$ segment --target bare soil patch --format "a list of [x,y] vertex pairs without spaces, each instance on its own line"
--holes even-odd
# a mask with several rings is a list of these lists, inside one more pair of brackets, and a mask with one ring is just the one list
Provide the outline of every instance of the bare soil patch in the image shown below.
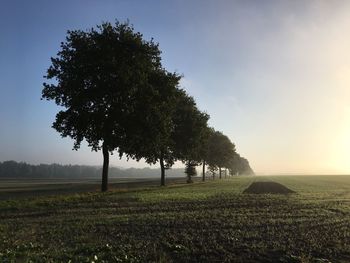
[[294,191],[281,184],[274,182],[253,182],[248,188],[243,191],[243,193],[254,194],[288,194],[295,193]]

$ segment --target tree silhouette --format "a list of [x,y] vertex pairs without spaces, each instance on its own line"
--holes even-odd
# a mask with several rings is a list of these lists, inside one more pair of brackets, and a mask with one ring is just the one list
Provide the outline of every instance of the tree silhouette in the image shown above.
[[186,165],[185,168],[185,172],[187,176],[187,183],[191,183],[193,182],[192,180],[192,176],[196,176],[197,172],[196,171],[196,167],[197,163],[195,162],[188,161],[185,165]]
[[66,41],[61,43],[61,49],[55,58],[51,58],[52,64],[47,71],[46,78],[52,82],[43,84],[42,99],[54,100],[56,104],[65,108],[57,113],[53,127],[64,137],[71,137],[74,141],[74,150],[80,149],[81,141],[85,140],[94,152],[102,149],[103,155],[102,191],[106,191],[108,187],[108,177],[109,153],[118,148],[120,157],[124,154],[123,150],[125,145],[128,131],[135,128],[136,123],[130,123],[129,118],[137,112],[143,94],[153,92],[150,80],[161,67],[160,51],[157,44],[152,41],[145,41],[141,33],[135,32],[133,27],[127,23],[116,22],[115,24],[106,23],[86,31],[68,31]]
[[[174,117],[174,123],[176,128],[174,129],[173,136],[175,143],[175,148],[174,148],[176,155],[182,162],[186,164],[186,172],[190,167],[194,167],[201,163],[202,160],[201,153],[202,144],[206,138],[206,132],[208,125],[209,115],[199,110],[198,109],[195,102],[192,97],[185,96],[181,96],[179,101],[178,101]],[[187,173],[189,177],[188,183],[192,181],[190,177],[193,173]]]
[[144,103],[140,104],[140,110],[143,114],[135,114],[128,121],[139,124],[128,132],[127,137],[127,142],[123,147],[123,151],[131,158],[138,160],[144,158],[148,164],[160,163],[161,173],[161,185],[165,185],[165,170],[173,165],[176,160],[185,160],[189,153],[195,151],[200,135],[200,125],[206,124],[209,117],[208,115],[200,112],[197,108],[194,99],[186,94],[184,90],[177,88],[181,77],[175,73],[171,73],[167,72],[163,69],[158,71],[152,82],[154,94],[143,94]]
[[170,73],[163,69],[157,71],[153,71],[150,81],[152,88],[141,94],[142,100],[138,100],[135,111],[129,117],[130,129],[126,136],[126,143],[121,147],[129,158],[139,160],[143,157],[147,163],[151,164],[160,163],[161,171],[161,185],[165,185],[165,169],[170,168],[177,158],[173,155],[174,142],[172,136],[174,126],[173,117],[176,106],[178,94],[181,93],[178,87],[181,77],[175,73]]
[[216,171],[217,171],[217,167],[216,166],[208,165],[208,169],[211,173],[212,174],[212,178],[215,179]]
[[207,161],[209,157],[209,144],[210,138],[215,132],[216,131],[212,128],[207,126],[203,129],[202,130],[201,142],[199,146],[198,153],[200,159],[202,164],[202,181],[205,181],[205,177],[206,171],[205,173],[205,168],[207,164]]
[[212,168],[217,167],[219,170],[219,177],[221,180],[222,176],[222,168],[226,168],[229,167],[231,157],[232,158],[233,158],[235,151],[235,146],[226,135],[218,131],[214,131],[210,136],[208,142],[208,152],[207,161],[208,165]]
[[230,172],[230,174],[235,175],[241,175],[245,174],[246,175],[254,175],[254,172],[250,166],[248,160],[242,157],[237,153],[235,153],[233,157],[230,161],[229,164],[228,168]]

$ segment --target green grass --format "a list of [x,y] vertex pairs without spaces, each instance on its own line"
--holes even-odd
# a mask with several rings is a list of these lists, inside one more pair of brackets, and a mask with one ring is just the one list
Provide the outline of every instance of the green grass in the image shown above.
[[[106,193],[85,193],[43,197],[22,200],[0,201],[0,262],[148,262],[324,262],[350,262],[350,176],[279,176],[257,177],[242,177],[161,188],[134,189],[122,192],[114,191]],[[271,180],[282,184],[298,193],[289,195],[250,195],[241,193],[251,182]]]

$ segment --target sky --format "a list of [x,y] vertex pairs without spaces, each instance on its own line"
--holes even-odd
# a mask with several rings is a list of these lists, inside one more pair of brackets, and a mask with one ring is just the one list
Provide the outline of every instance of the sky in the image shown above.
[[[60,42],[65,40],[67,30],[81,29],[86,30],[105,21],[124,21],[128,19],[147,41],[153,37],[160,44],[163,65],[170,71],[176,71],[184,76],[181,85],[195,98],[199,108],[212,116],[208,124],[227,135],[235,143],[237,151],[249,160],[254,171],[259,174],[350,174],[350,1],[303,0],[289,1],[173,0],[151,1],[137,0],[33,1],[0,0],[0,162],[8,160],[22,161],[34,164],[51,163],[102,165],[102,154],[93,152],[84,144],[79,151],[72,151],[73,141],[68,138],[62,138],[51,126],[59,109],[54,103],[40,100],[46,70],[50,65],[50,57],[54,57],[59,50]],[[121,160],[115,154],[110,161],[111,165],[125,167],[147,167],[144,162]]]

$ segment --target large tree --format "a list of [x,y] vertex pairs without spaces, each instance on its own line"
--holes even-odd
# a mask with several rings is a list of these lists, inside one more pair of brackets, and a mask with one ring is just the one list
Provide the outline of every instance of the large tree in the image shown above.
[[46,77],[51,83],[44,83],[44,88],[42,92],[42,98],[55,101],[62,108],[57,114],[53,127],[64,137],[71,137],[74,141],[74,150],[79,149],[82,141],[86,140],[93,151],[103,150],[102,192],[107,190],[108,180],[109,153],[118,148],[120,157],[124,153],[121,149],[125,148],[126,138],[130,126],[129,117],[136,111],[143,93],[153,93],[150,80],[158,75],[154,73],[159,71],[161,67],[160,58],[160,51],[157,44],[152,41],[145,41],[141,33],[135,32],[133,27],[127,23],[116,22],[115,24],[106,23],[86,31],[77,30],[73,31],[68,31],[66,41],[61,43],[61,48],[56,57],[51,58],[52,64],[47,71]]

